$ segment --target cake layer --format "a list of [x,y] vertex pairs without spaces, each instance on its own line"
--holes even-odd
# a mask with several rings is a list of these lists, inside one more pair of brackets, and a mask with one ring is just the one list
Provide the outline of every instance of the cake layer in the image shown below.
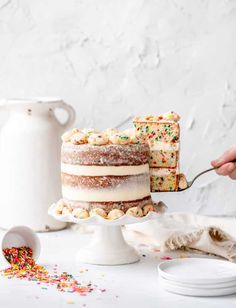
[[63,199],[66,205],[74,209],[75,208],[81,208],[85,209],[89,211],[92,209],[101,208],[105,210],[107,212],[111,211],[113,209],[119,209],[125,212],[129,209],[129,208],[138,206],[139,207],[143,208],[145,205],[153,203],[150,196],[148,196],[148,197],[136,200],[129,201],[111,202],[86,202],[76,201],[70,200],[65,198]]
[[151,177],[150,175],[151,187],[151,191],[154,192],[163,192],[174,191],[178,190],[178,176],[176,175],[172,175],[161,177],[153,175]]
[[149,172],[149,165],[147,164],[130,166],[97,166],[93,165],[91,166],[68,164],[62,163],[61,166],[61,172],[64,173],[72,175],[85,176],[98,176],[115,175],[119,176],[126,175],[135,175]]
[[162,150],[156,151],[151,150],[150,153],[149,163],[150,167],[157,167],[174,168],[176,167],[178,163],[178,159],[179,153],[178,151],[166,151]]
[[151,191],[154,192],[163,191],[161,192],[168,191],[174,191],[178,190],[179,173],[178,168],[172,168],[174,169],[168,168],[150,168]]
[[[180,149],[180,144],[179,142],[173,143],[169,143],[157,141],[155,141],[155,138],[153,142],[149,141],[150,150],[153,151],[160,151],[158,150],[167,151],[179,151]],[[148,140],[147,141],[148,143]]]
[[63,197],[71,200],[84,201],[127,201],[139,199],[144,198],[150,195],[150,184],[149,173],[145,173],[136,175],[118,176],[79,176],[62,173],[61,177],[62,179],[62,191]]
[[150,175],[163,176],[167,176],[172,175],[179,174],[179,169],[178,164],[176,168],[150,168]]
[[134,124],[136,131],[137,136],[143,140],[144,140],[148,141],[150,145],[154,145],[156,143],[154,142],[170,143],[177,144],[179,141],[179,137],[180,131],[178,122],[168,121],[134,121]]
[[148,163],[149,152],[149,148],[147,144],[128,144],[126,145],[110,144],[99,146],[88,144],[75,145],[68,143],[63,143],[62,147],[61,156],[62,163],[66,164],[77,165],[114,166],[124,166],[143,165]]
[[128,186],[128,187],[132,186],[140,186],[144,184],[145,182],[147,187],[149,183],[150,182],[147,182],[149,178],[149,173],[145,173],[136,175],[116,176],[79,176],[62,173],[61,176],[62,185],[68,186],[75,187],[79,189],[99,189],[106,188],[115,189]]

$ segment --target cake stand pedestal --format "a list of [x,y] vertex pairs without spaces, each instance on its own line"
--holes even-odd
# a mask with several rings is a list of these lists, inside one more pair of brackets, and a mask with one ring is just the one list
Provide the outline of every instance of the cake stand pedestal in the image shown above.
[[122,233],[121,226],[107,226],[101,225],[95,227],[94,234],[90,243],[85,247],[80,249],[77,254],[76,259],[85,263],[95,264],[102,265],[113,265],[126,264],[133,263],[139,261],[139,256],[136,250],[132,247],[125,241]]
[[125,215],[116,220],[108,220],[98,216],[94,216],[84,219],[77,219],[70,214],[64,215],[57,215],[55,209],[57,208],[53,204],[49,209],[48,213],[56,219],[62,221],[75,223],[83,225],[93,225],[95,226],[92,238],[88,245],[78,250],[76,257],[76,261],[92,264],[101,265],[119,265],[133,263],[140,260],[138,252],[125,241],[122,233],[121,226],[127,224],[139,223],[160,217],[161,213],[155,212],[149,212],[145,217],[138,218],[127,215]]

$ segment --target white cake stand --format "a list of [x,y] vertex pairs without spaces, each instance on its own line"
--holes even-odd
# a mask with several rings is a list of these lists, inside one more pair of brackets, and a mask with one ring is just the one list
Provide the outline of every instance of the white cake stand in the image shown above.
[[77,261],[91,264],[102,265],[119,265],[133,263],[140,260],[138,252],[125,241],[122,232],[121,225],[145,222],[149,220],[157,219],[163,213],[153,212],[149,212],[146,216],[139,218],[133,217],[129,215],[125,215],[118,219],[114,220],[108,220],[96,215],[85,219],[76,219],[72,214],[62,215],[56,214],[56,205],[52,205],[47,213],[59,221],[77,223],[77,224],[92,225],[96,226],[94,232],[92,239],[88,245],[78,251],[76,258]]

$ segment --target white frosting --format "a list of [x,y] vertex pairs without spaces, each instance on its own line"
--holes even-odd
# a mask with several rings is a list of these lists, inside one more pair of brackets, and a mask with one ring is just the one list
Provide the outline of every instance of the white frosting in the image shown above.
[[117,219],[121,217],[125,214],[122,210],[118,209],[114,209],[112,210],[108,213],[107,218],[113,220]]
[[172,111],[162,114],[158,115],[147,115],[142,118],[140,117],[135,117],[133,121],[136,122],[159,122],[163,121],[178,122],[180,120],[180,116],[176,113]]
[[89,136],[90,135],[93,133],[99,133],[99,131],[94,129],[95,128],[85,128],[81,130],[83,131],[82,132],[87,135]]
[[143,212],[141,208],[137,207],[132,207],[128,209],[126,213],[128,215],[130,215],[136,217],[141,217],[143,216]]
[[73,129],[64,133],[61,137],[62,141],[65,142],[69,142],[72,136],[80,131],[78,130],[80,129],[74,128]]
[[133,127],[125,130],[123,130],[123,134],[130,136],[131,136],[135,135],[136,131],[135,133],[135,128]]
[[81,189],[63,185],[62,188],[62,194],[64,198],[75,201],[99,202],[104,202],[113,201],[111,202],[120,201],[130,201],[144,198],[150,196],[150,187],[148,181],[146,183],[135,185],[125,185],[118,187],[114,189],[105,188],[95,189]]
[[89,217],[89,213],[84,209],[80,208],[77,208],[73,209],[72,215],[77,218],[82,219],[87,218]]
[[104,134],[109,137],[110,136],[119,132],[116,128],[107,128],[104,132],[103,130],[103,134]]
[[75,165],[62,163],[61,166],[61,172],[68,174],[80,176],[98,176],[115,175],[119,176],[126,175],[136,175],[146,173],[150,172],[149,171],[149,166],[150,165],[146,164],[135,166],[98,166],[92,165],[94,166],[79,165]]
[[173,169],[169,168],[150,168],[150,175],[161,176],[166,176],[179,174],[179,169],[177,168],[175,169],[174,167]]
[[101,208],[95,208],[93,209],[89,212],[90,217],[91,216],[93,216],[98,215],[104,218],[106,218],[107,214],[105,210]]
[[180,120],[180,116],[176,113],[172,111],[168,112],[167,112],[162,115],[163,117],[163,119],[170,120],[177,122]]
[[96,133],[92,133],[88,138],[88,142],[89,144],[98,145],[104,145],[108,143],[108,137],[104,134]]
[[112,144],[116,144],[125,145],[130,143],[130,136],[126,134],[121,132],[122,133],[111,134],[113,135],[109,136],[109,139]]
[[155,142],[155,144],[150,145],[150,150],[153,151],[163,150],[164,151],[179,151],[180,147],[180,143],[173,143],[159,142]]
[[87,143],[87,138],[86,134],[85,134],[82,132],[78,132],[74,134],[73,134],[70,139],[70,141],[74,144],[82,144]]

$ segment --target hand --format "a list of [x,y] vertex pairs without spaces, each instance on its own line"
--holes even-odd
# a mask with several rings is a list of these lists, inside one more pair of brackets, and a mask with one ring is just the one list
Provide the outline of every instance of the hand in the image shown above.
[[236,163],[232,163],[231,161],[236,159],[236,145],[234,145],[228,150],[220,157],[217,159],[211,162],[212,166],[214,167],[218,167],[218,169],[216,169],[217,174],[225,176],[229,176],[232,179],[236,180]]

